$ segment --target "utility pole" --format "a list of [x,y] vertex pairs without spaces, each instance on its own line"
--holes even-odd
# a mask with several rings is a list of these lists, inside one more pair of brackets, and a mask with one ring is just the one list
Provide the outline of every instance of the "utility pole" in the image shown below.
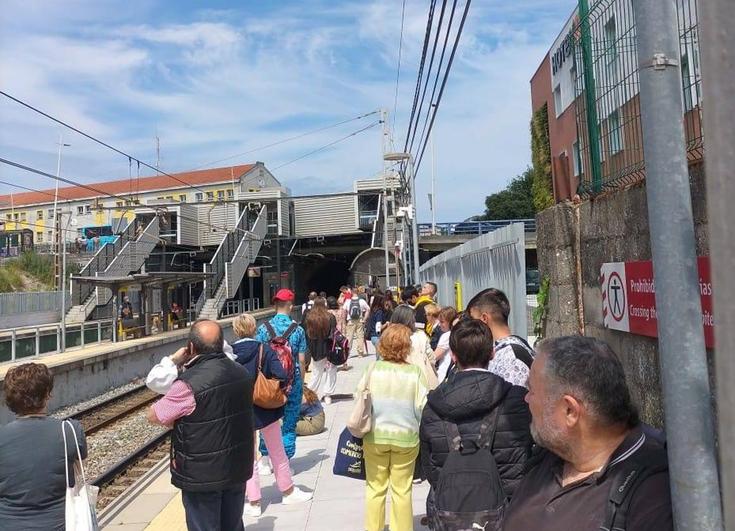
[[720,468],[722,483],[722,497],[725,529],[735,529],[735,455],[732,450],[735,440],[735,377],[735,360],[730,353],[735,352],[735,284],[731,277],[732,265],[735,261],[735,210],[731,207],[735,201],[735,182],[732,178],[732,162],[735,157],[735,130],[732,126],[732,120],[735,115],[735,36],[735,4],[730,0],[708,0],[698,3],[704,100],[704,122],[707,148],[705,161],[706,173],[709,241],[714,290],[714,307],[717,318],[715,367],[719,428]]
[[[430,136],[431,162],[431,200],[432,226],[432,235],[436,235],[436,197],[435,184],[436,180],[435,161],[434,132],[434,128],[431,129]],[[432,107],[436,107],[436,104],[432,103]]]
[[156,142],[156,169],[158,170],[160,166],[160,139],[157,133],[155,138]]
[[390,285],[390,259],[388,233],[388,200],[387,183],[389,163],[384,158],[389,149],[390,133],[388,126],[387,113],[386,109],[381,109],[380,114],[383,128],[382,139],[382,154],[381,158],[383,165],[383,195],[382,200],[383,222],[383,241],[385,265],[385,284],[384,289],[388,289]]
[[[59,182],[61,162],[62,148],[71,146],[69,144],[63,142],[63,133],[59,132],[59,137],[58,146],[57,165],[53,211],[54,221],[58,215],[57,211],[58,205]],[[52,246],[56,244],[57,240],[57,225],[55,222],[53,226],[52,242]],[[51,252],[55,251],[55,255],[58,256],[58,246],[54,251],[53,247]],[[58,263],[58,257],[54,260]]]
[[418,216],[417,203],[416,182],[415,167],[413,157],[410,157],[408,161],[408,168],[410,172],[411,200],[410,209],[412,226],[413,256],[413,283],[416,284],[419,282],[419,249],[418,224],[417,214]]
[[[722,520],[709,382],[701,310],[691,198],[683,125],[682,89],[676,4],[672,1],[636,0],[633,4],[636,26],[640,80],[640,99],[651,246],[656,286],[655,298],[658,311],[659,358],[663,395],[674,525],[677,530],[699,530],[718,531],[722,529]],[[710,106],[724,102],[708,100]]]

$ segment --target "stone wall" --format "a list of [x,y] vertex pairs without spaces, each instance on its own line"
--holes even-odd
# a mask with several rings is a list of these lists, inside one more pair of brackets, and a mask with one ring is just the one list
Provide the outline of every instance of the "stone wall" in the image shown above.
[[[561,203],[540,213],[537,217],[539,267],[541,275],[550,277],[548,317],[545,328],[545,337],[579,333],[600,338],[609,343],[622,359],[633,396],[645,421],[659,427],[663,427],[663,411],[658,361],[658,343],[657,339],[606,329],[603,325],[600,280],[600,267],[603,262],[650,260],[651,255],[645,182],[627,189],[609,193],[576,205],[569,202]],[[699,256],[708,254],[707,227],[704,174],[699,166],[691,168],[690,177],[697,252]]]

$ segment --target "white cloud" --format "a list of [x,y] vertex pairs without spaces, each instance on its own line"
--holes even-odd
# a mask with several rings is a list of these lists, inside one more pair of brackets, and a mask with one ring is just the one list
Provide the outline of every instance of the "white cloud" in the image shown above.
[[[0,20],[0,74],[4,89],[149,161],[155,160],[153,135],[160,135],[163,165],[167,171],[183,170],[383,106],[393,110],[400,7],[394,0],[342,3],[297,3],[256,13],[251,10],[210,10],[160,18],[153,16],[163,4],[143,2],[136,6],[141,16],[112,14],[95,4],[76,0],[65,13],[55,9],[42,27],[35,18],[27,31]],[[574,4],[571,0],[546,1],[528,0],[519,5],[494,0],[473,5],[436,123],[436,144],[439,218],[450,222],[483,211],[483,199],[523,169],[530,159],[528,124],[530,116],[529,79]],[[276,176],[301,194],[352,189],[351,179],[372,175],[381,169],[379,127],[278,171]],[[54,169],[58,127],[6,101],[0,101],[0,149],[33,166]],[[402,148],[426,21],[426,3],[407,1],[396,144]],[[128,161],[77,137],[64,162],[69,176],[87,181],[128,176]],[[272,168],[368,124],[368,119],[251,155]],[[420,218],[428,219],[429,159],[427,151],[418,184]],[[6,19],[31,20],[33,6],[11,2]],[[48,181],[30,179],[33,186],[49,186]],[[12,173],[0,166],[0,177]]]

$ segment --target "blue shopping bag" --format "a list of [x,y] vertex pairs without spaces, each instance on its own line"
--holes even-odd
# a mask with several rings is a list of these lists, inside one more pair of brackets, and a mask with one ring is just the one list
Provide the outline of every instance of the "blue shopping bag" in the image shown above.
[[333,469],[333,474],[355,479],[365,480],[365,463],[363,453],[363,442],[361,438],[354,437],[345,427],[339,438]]

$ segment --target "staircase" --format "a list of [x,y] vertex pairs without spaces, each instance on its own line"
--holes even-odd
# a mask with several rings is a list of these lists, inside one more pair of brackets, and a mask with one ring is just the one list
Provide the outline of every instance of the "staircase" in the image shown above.
[[204,272],[214,274],[205,280],[204,289],[194,308],[199,319],[217,319],[227,299],[235,296],[249,265],[254,262],[258,254],[267,231],[266,207],[262,207],[252,227],[248,230],[248,218],[249,210],[244,210],[237,222],[237,228],[225,236],[220,244],[211,261],[204,265]]
[[[140,269],[159,241],[159,221],[156,215],[143,231],[139,231],[140,225],[138,219],[134,220],[114,242],[104,245],[80,272],[78,276],[97,277],[112,277],[125,276]],[[95,307],[108,304],[112,296],[111,290],[107,288],[95,288],[91,283],[81,283],[72,281],[72,298],[74,305],[67,313],[65,321],[69,324],[80,323],[86,320]]]

